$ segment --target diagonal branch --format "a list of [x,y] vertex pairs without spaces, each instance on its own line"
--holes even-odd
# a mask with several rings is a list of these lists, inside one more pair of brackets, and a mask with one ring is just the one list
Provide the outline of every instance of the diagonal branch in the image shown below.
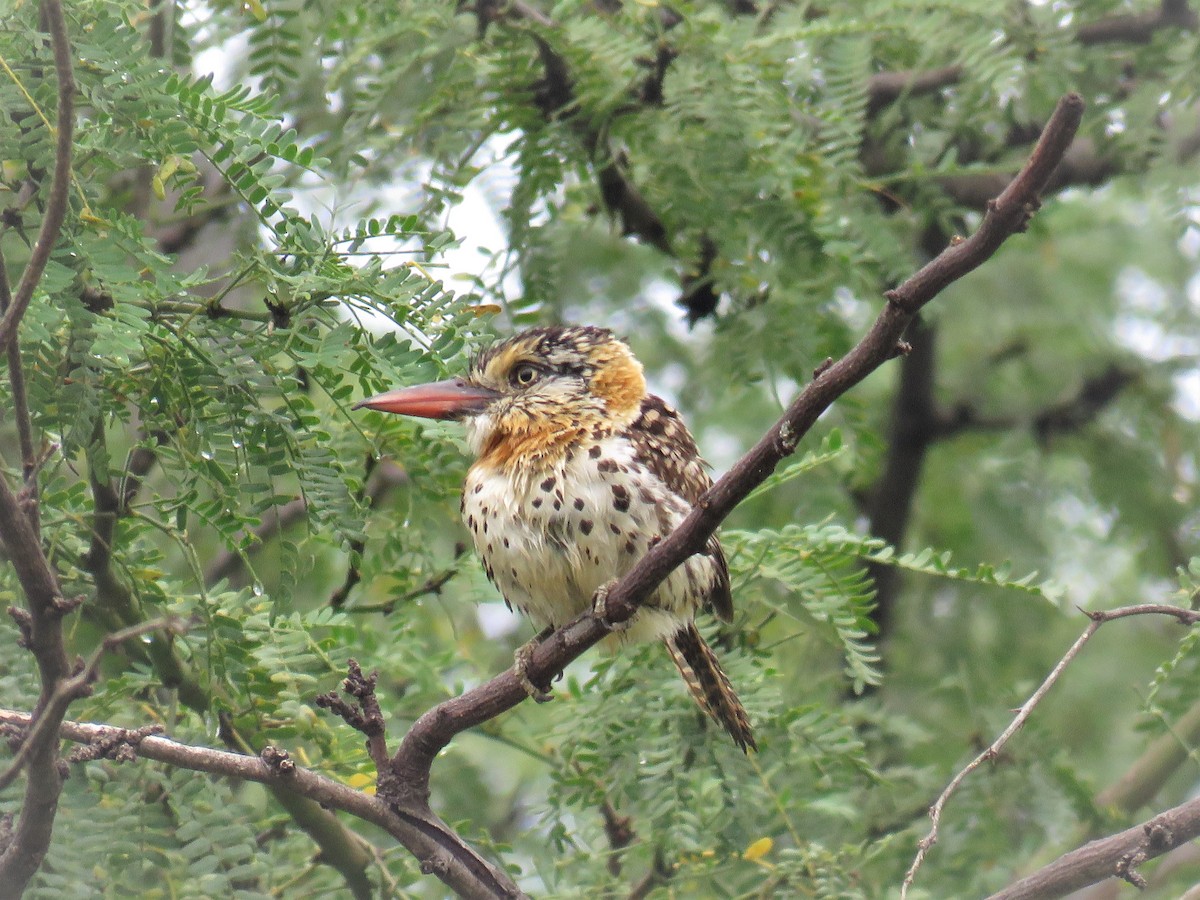
[[[917,312],[943,288],[985,262],[1007,237],[1023,229],[1039,203],[1038,195],[1071,142],[1082,117],[1084,101],[1076,94],[1067,94],[1059,102],[1025,167],[990,206],[976,234],[947,248],[908,280],[885,295],[888,301],[868,334],[841,360],[823,368],[764,437],[705,494],[684,522],[608,589],[606,605],[610,624],[627,620],[670,572],[692,555],[701,551],[722,520],[795,449],[799,440],[834,401],[896,354],[901,334]],[[428,803],[430,770],[435,757],[455,735],[514,707],[528,696],[515,671],[510,669],[471,691],[443,703],[423,714],[404,738],[391,763],[398,787],[395,801],[419,807]],[[606,634],[611,626],[593,613],[580,616],[538,644],[525,671],[535,683],[545,683]]]

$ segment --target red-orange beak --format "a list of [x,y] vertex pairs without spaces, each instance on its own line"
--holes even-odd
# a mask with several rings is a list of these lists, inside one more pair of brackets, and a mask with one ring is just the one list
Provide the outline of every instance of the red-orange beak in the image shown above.
[[496,391],[472,384],[460,377],[448,380],[394,390],[367,399],[355,405],[354,409],[364,408],[405,415],[434,419],[457,419],[480,412],[501,395]]

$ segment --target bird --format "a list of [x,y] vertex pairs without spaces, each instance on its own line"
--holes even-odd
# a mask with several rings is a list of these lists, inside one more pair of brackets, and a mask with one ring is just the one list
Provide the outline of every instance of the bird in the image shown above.
[[[507,601],[544,631],[516,652],[517,672],[532,697],[548,700],[548,695],[529,681],[524,668],[537,641],[602,601],[606,588],[682,522],[712,483],[695,441],[678,412],[648,390],[642,366],[625,342],[603,327],[558,325],[531,328],[488,346],[475,357],[464,377],[396,389],[363,400],[355,408],[465,423],[469,446],[475,458],[465,478],[460,511],[488,577]],[[717,535],[671,573],[616,634],[618,644],[658,640],[664,644],[698,706],[724,728],[743,753],[757,749],[750,720],[727,675],[696,625],[695,614],[704,609],[725,623],[733,620],[729,570]]]

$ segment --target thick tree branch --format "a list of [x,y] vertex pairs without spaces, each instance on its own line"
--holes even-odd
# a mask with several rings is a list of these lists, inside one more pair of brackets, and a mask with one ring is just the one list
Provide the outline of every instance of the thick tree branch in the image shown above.
[[[892,404],[883,468],[869,492],[865,509],[871,534],[883,539],[896,548],[903,548],[911,517],[912,507],[936,422],[933,388],[936,359],[936,326],[915,318],[905,334],[913,350],[900,361],[899,381]],[[882,640],[890,634],[896,597],[901,583],[900,571],[893,566],[871,561],[866,568],[876,589],[876,604],[872,614]]]
[[[534,650],[526,673],[536,683],[545,683],[606,634],[613,623],[625,622],[671,571],[702,548],[725,517],[790,454],[817,419],[839,397],[896,354],[899,340],[916,313],[947,285],[985,262],[1007,237],[1023,229],[1038,205],[1038,194],[1069,145],[1082,117],[1083,100],[1073,93],[1062,98],[1024,169],[992,204],[975,235],[951,246],[901,285],[886,293],[887,303],[867,335],[843,359],[824,368],[799,395],[778,422],[700,500],[682,524],[607,589],[607,623],[593,613],[584,614],[543,640]],[[443,703],[423,714],[408,732],[390,763],[395,786],[394,803],[416,809],[427,809],[430,771],[434,758],[456,734],[492,718],[520,703],[528,696],[515,671],[510,669],[483,685]]]
[[[39,867],[49,845],[62,784],[56,727],[63,711],[50,707],[60,687],[72,674],[65,646],[61,618],[74,605],[64,601],[54,572],[43,551],[36,515],[28,515],[29,494],[14,495],[5,479],[0,476],[0,531],[28,604],[25,639],[36,660],[41,683],[38,711],[45,721],[46,736],[28,750],[25,767],[27,775],[25,794],[18,823],[0,857],[0,884],[19,894]],[[55,127],[55,164],[45,214],[34,246],[0,324],[0,344],[6,356],[52,251],[67,211],[74,120],[72,54],[60,0],[43,0],[40,13],[49,30],[57,78],[58,106]]]
[[[464,898],[485,898],[523,896],[502,873],[494,870],[493,877],[462,865],[453,847],[447,847],[441,840],[443,833],[454,833],[436,817],[431,821],[402,809],[393,808],[376,798],[296,765],[283,751],[268,748],[258,757],[182,744],[164,737],[148,736],[112,726],[66,721],[61,725],[61,737],[75,742],[91,744],[101,741],[131,741],[138,756],[194,771],[255,782],[288,790],[328,809],[340,810],[382,828],[404,845],[421,863],[423,871],[436,875]],[[0,709],[0,725],[28,727],[32,718],[27,712]]]
[[1197,15],[1189,7],[1187,0],[1163,0],[1157,10],[1138,14],[1120,15],[1081,25],[1076,34],[1076,39],[1085,46],[1116,42],[1127,43],[1148,43],[1158,30],[1168,27],[1175,27],[1191,30],[1197,27]]
[[959,82],[965,72],[961,65],[952,65],[928,70],[880,72],[870,77],[867,88],[867,117],[875,116],[884,108],[905,96],[931,93]]
[[1120,779],[1097,795],[1094,803],[1102,809],[1115,809],[1127,812],[1134,812],[1150,802],[1167,781],[1189,758],[1189,748],[1200,742],[1200,704],[1197,704],[1170,726],[1170,731],[1155,739]]
[[[1013,736],[1020,730],[1069,665],[1078,655],[1103,624],[1111,621],[1140,615],[1165,615],[1175,618],[1182,624],[1193,625],[1200,621],[1200,611],[1162,604],[1142,604],[1105,611],[1085,612],[1091,621],[1086,629],[1061,658],[1042,683],[1018,710],[1017,714],[997,739],[955,775],[928,811],[932,822],[930,832],[919,842],[918,851],[901,885],[901,900],[907,897],[908,890],[929,851],[938,839],[942,813],[949,799],[968,776],[986,762],[994,761]],[[1114,860],[1112,866],[1098,877],[1080,881],[1063,893],[1114,875],[1128,878],[1136,865],[1127,865],[1125,872],[1117,871]],[[1160,855],[1178,844],[1173,843],[1160,847],[1153,855]],[[1029,897],[1048,897],[1062,894],[1020,894]],[[1200,833],[1200,819],[1195,825]],[[1138,862],[1151,858],[1144,855]]]
[[1104,839],[1093,841],[1063,856],[1031,875],[992,895],[988,900],[1050,900],[1066,896],[1084,887],[1113,878],[1120,878],[1138,887],[1145,886],[1145,878],[1137,871],[1140,865],[1200,837],[1200,799],[1194,799],[1159,814],[1147,821]]

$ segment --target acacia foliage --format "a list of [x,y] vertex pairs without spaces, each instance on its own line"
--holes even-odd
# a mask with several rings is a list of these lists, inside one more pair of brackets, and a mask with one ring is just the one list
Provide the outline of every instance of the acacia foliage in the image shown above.
[[[821,360],[847,349],[888,287],[979,212],[973,188],[1012,169],[1058,94],[1077,89],[1088,99],[1077,179],[1105,185],[1056,195],[1027,237],[939,301],[936,400],[949,425],[929,453],[906,548],[873,540],[861,511],[895,445],[888,428],[893,381],[876,376],[822,421],[822,445],[739,509],[727,535],[739,615],[731,630],[709,630],[756,724],[762,753],[746,760],[698,716],[657,647],[589,657],[568,672],[552,705],[526,706],[459,739],[434,770],[435,808],[537,894],[624,894],[653,872],[683,896],[772,893],[875,897],[894,890],[924,827],[922,812],[980,736],[994,734],[1082,625],[1071,608],[1194,594],[1196,435],[1197,229],[1185,157],[1193,121],[1195,34],[1167,24],[1144,41],[1087,42],[1084,27],[1125,10],[1109,2],[794,4],[549,4],[537,16],[489,3],[215,5],[148,11],[140,4],[84,0],[69,9],[80,110],[70,217],[19,335],[36,435],[50,451],[39,475],[45,542],[67,593],[87,597],[68,629],[81,654],[110,631],[169,613],[189,622],[185,634],[127,643],[73,716],[135,726],[157,721],[187,742],[287,746],[300,762],[367,789],[374,774],[357,734],[314,710],[312,696],[335,686],[350,656],[377,670],[392,736],[429,706],[500,669],[526,637],[458,546],[456,494],[465,463],[453,428],[350,413],[361,395],[458,371],[487,334],[556,318],[607,324],[629,334],[655,385],[679,404],[718,466],[734,458]],[[1085,660],[999,769],[970,781],[918,885],[932,896],[971,896],[1002,886],[1038,853],[1135,812],[1100,808],[1093,798],[1190,706],[1199,678],[1189,637],[1128,622],[1120,666]],[[141,763],[88,762],[70,779],[34,897],[159,891],[180,896],[296,896],[350,890],[346,873],[320,860],[299,819],[256,786],[205,780]],[[41,208],[20,193],[52,167],[54,86],[35,8],[23,6],[0,27],[0,141],[11,208],[0,241],[9,271],[18,271]],[[909,586],[880,659],[864,562],[898,566]],[[473,260],[453,255],[446,215],[460,209],[499,222],[501,235]],[[438,893],[409,857],[388,848],[364,870],[392,892]],[[33,659],[16,652],[0,656],[0,697],[28,709],[37,695]],[[1132,373],[1123,391],[1074,423],[1081,386],[1109,365]],[[953,69],[940,89],[879,99],[881,74]],[[628,817],[633,843],[613,846],[612,817]],[[1179,797],[1195,772],[1181,771],[1162,798]],[[0,591],[20,602],[8,567]]]

